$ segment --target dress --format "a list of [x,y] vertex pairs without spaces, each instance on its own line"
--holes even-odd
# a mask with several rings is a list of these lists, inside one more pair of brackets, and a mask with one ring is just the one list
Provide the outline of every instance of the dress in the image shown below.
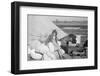
[[44,44],[40,44],[42,45],[38,47],[38,51],[42,53],[43,55],[43,60],[52,60],[56,59],[55,55],[51,52],[47,45]]
[[59,55],[59,53],[61,57],[65,52],[64,51],[64,50],[60,48],[60,42],[56,42],[58,43],[59,48],[55,46],[53,42],[49,42],[48,45],[50,52],[51,52],[55,55],[56,59],[60,59]]
[[[35,60],[54,60],[59,59],[59,55],[57,50],[59,49],[57,48],[56,48],[52,42],[49,42],[46,46],[44,43],[40,43],[40,42],[36,40],[37,41],[32,42],[31,47],[32,45],[32,49],[28,48],[28,54]],[[59,52],[61,56],[62,54],[63,56],[64,52],[61,48]],[[60,45],[60,44],[58,41],[59,45]]]

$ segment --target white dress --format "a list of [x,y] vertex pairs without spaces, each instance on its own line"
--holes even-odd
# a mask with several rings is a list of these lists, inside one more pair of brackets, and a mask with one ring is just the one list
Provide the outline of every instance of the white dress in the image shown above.
[[43,55],[43,60],[52,60],[56,59],[56,58],[52,52],[50,52],[50,50],[47,45],[43,44],[42,45],[38,47],[38,51],[42,53]]
[[[55,55],[56,59],[59,59],[58,51],[56,49],[53,43],[51,42],[49,42],[48,45],[50,52],[51,52]],[[60,55],[62,55],[66,52],[64,50],[60,48],[61,49],[59,51]],[[61,45],[59,41],[57,42],[59,46],[60,47],[60,45]]]
[[[49,42],[48,45],[46,45],[43,43],[39,43],[39,41],[35,40],[37,41],[32,42],[32,46],[31,44],[32,48],[33,49],[28,48],[28,54],[30,54],[33,59],[38,60],[56,60],[58,56],[57,57],[58,53],[56,51],[55,53],[55,48],[52,42]],[[63,54],[64,53],[63,49],[60,54]]]

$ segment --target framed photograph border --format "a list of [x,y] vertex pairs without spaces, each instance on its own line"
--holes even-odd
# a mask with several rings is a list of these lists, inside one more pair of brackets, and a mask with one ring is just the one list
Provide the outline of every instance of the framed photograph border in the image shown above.
[[[76,5],[72,5],[56,4],[40,3],[23,2],[22,2],[12,2],[11,5],[11,73],[16,74],[21,74],[32,73],[36,73],[51,72],[66,71],[80,70],[84,70],[97,69],[97,47],[98,49],[97,40],[98,42],[97,35],[98,35],[97,30],[98,26],[97,28],[97,7],[95,6],[86,6]],[[37,7],[52,8],[56,8],[71,9],[77,9],[90,10],[94,10],[95,14],[94,25],[95,25],[94,32],[95,36],[94,37],[94,43],[95,41],[94,48],[95,51],[94,56],[94,66],[89,66],[77,67],[73,67],[57,68],[41,69],[30,70],[26,69],[28,70],[22,70],[18,69],[20,68],[20,9],[19,11],[20,7],[21,6],[26,6]]]

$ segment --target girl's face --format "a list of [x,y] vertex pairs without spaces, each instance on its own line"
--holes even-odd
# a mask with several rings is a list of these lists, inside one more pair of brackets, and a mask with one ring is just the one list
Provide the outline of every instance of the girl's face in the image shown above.
[[53,39],[57,38],[56,37],[56,33],[53,33]]

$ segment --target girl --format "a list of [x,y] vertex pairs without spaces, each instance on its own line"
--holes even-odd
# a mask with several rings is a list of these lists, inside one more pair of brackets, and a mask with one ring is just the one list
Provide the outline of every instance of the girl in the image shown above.
[[57,39],[57,31],[55,30],[53,30],[51,34],[48,38],[45,44],[48,46],[50,52],[54,55],[56,59],[63,59],[63,54],[65,53],[64,50],[61,49],[60,44],[60,43]]

